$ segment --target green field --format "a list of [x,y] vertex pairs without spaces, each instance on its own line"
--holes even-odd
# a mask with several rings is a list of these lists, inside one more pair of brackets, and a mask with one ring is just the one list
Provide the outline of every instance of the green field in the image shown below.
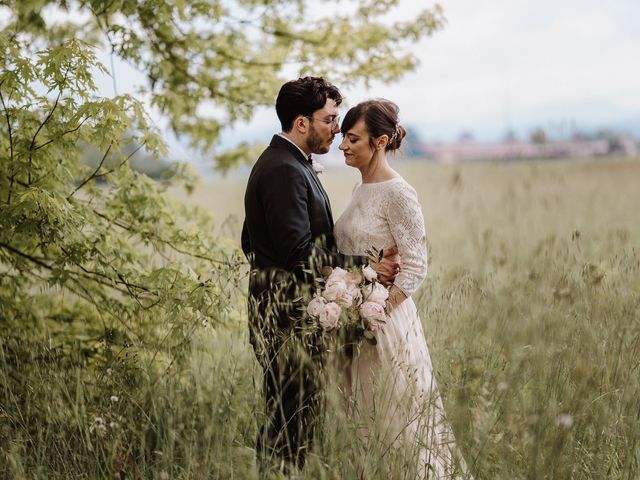
[[[476,479],[637,479],[640,469],[640,160],[601,159],[512,163],[482,163],[447,166],[418,162],[403,162],[397,168],[416,189],[424,210],[430,256],[428,277],[416,297],[444,402],[461,450]],[[78,385],[83,374],[42,370],[37,378],[46,384],[51,397],[3,406],[6,411],[19,407],[21,416],[48,413],[85,431],[79,440],[68,440],[52,427],[39,432],[23,431],[24,441],[2,442],[1,472],[16,478],[113,478],[113,471],[127,471],[127,478],[255,478],[253,445],[259,408],[259,371],[247,342],[243,290],[228,292],[237,307],[224,328],[203,327],[194,336],[188,364],[172,376],[139,372],[133,382],[129,370],[115,368],[106,384],[99,372],[101,389]],[[188,203],[211,209],[226,234],[237,244],[242,217],[242,198],[246,177],[236,175],[223,179],[205,179],[191,197],[173,192]],[[322,440],[299,478],[354,479],[354,467],[341,447],[349,440],[341,433]],[[335,218],[344,209],[358,174],[345,168],[323,172],[322,180],[332,200]],[[94,417],[117,422],[117,428],[96,428]],[[109,401],[109,392],[118,392],[119,402]],[[147,402],[126,402],[142,396]],[[329,421],[329,433],[338,427]]]
[[[398,169],[415,187],[424,208],[430,255],[428,278],[418,296],[418,302],[447,409],[464,453],[478,478],[637,478],[640,473],[640,385],[638,368],[640,364],[640,163],[636,160],[588,160],[514,163],[487,163],[446,166],[417,162],[399,164]],[[237,232],[241,221],[244,178],[230,178],[225,183],[207,182],[190,201],[212,208],[221,219],[232,217],[229,230]],[[323,173],[323,182],[332,199],[335,217],[344,209],[359,173],[344,168]]]
[[[626,248],[640,246],[639,200],[640,162],[624,160],[576,160],[512,163],[484,163],[447,166],[405,161],[396,168],[416,189],[423,208],[432,258],[430,266],[438,271],[449,271],[458,267],[483,272],[495,262],[491,257],[504,258],[507,270],[529,257],[534,250],[544,248],[540,242],[569,241],[577,235],[581,252],[588,258],[592,255],[605,258]],[[225,221],[231,236],[238,235],[243,216],[243,198],[246,175],[235,174],[227,177],[204,180],[192,196],[176,195],[189,204],[199,205],[212,211],[219,223]],[[342,167],[324,172],[321,178],[331,199],[335,218],[342,212],[359,177],[357,170]]]

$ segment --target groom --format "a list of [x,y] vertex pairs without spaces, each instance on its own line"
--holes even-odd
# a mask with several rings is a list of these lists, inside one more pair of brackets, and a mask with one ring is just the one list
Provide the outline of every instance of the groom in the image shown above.
[[[333,232],[333,219],[329,199],[312,166],[311,154],[326,154],[338,130],[339,114],[338,110],[342,97],[337,87],[318,77],[306,77],[283,84],[276,100],[276,110],[283,132],[275,135],[252,169],[245,192],[245,219],[242,232],[242,248],[250,263],[249,296],[249,335],[256,357],[263,370],[263,392],[265,399],[265,417],[256,446],[259,464],[263,474],[267,468],[284,469],[303,465],[320,412],[320,367],[322,363],[322,354],[315,341],[296,333],[296,322],[301,316],[300,297],[311,289],[314,277],[322,266],[364,265],[369,258],[342,255],[337,252]],[[386,258],[397,253],[389,248],[381,262],[372,264],[384,281],[392,281],[399,268],[398,264]]]

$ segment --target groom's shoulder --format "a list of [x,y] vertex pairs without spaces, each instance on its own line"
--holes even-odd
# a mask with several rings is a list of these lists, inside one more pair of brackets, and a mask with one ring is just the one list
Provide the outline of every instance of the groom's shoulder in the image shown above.
[[286,172],[287,171],[303,171],[304,167],[291,151],[278,145],[269,145],[262,153],[259,157],[254,166],[254,171],[257,173],[266,174],[278,171]]

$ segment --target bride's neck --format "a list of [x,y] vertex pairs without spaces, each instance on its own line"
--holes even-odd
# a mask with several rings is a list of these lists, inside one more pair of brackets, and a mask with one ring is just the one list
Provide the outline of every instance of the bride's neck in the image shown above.
[[376,183],[392,179],[399,175],[388,165],[385,156],[380,157],[374,157],[369,164],[360,169],[362,183]]

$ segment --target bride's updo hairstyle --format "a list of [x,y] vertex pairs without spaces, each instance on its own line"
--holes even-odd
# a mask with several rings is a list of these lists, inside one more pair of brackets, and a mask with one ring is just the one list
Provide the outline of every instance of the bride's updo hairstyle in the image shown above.
[[389,139],[384,151],[393,151],[399,149],[402,141],[406,134],[406,130],[398,122],[399,107],[394,103],[385,99],[376,99],[362,102],[350,109],[347,113],[341,126],[341,131],[343,135],[349,130],[363,117],[368,132],[370,136],[370,145],[375,149],[375,143],[374,139],[386,134]]

